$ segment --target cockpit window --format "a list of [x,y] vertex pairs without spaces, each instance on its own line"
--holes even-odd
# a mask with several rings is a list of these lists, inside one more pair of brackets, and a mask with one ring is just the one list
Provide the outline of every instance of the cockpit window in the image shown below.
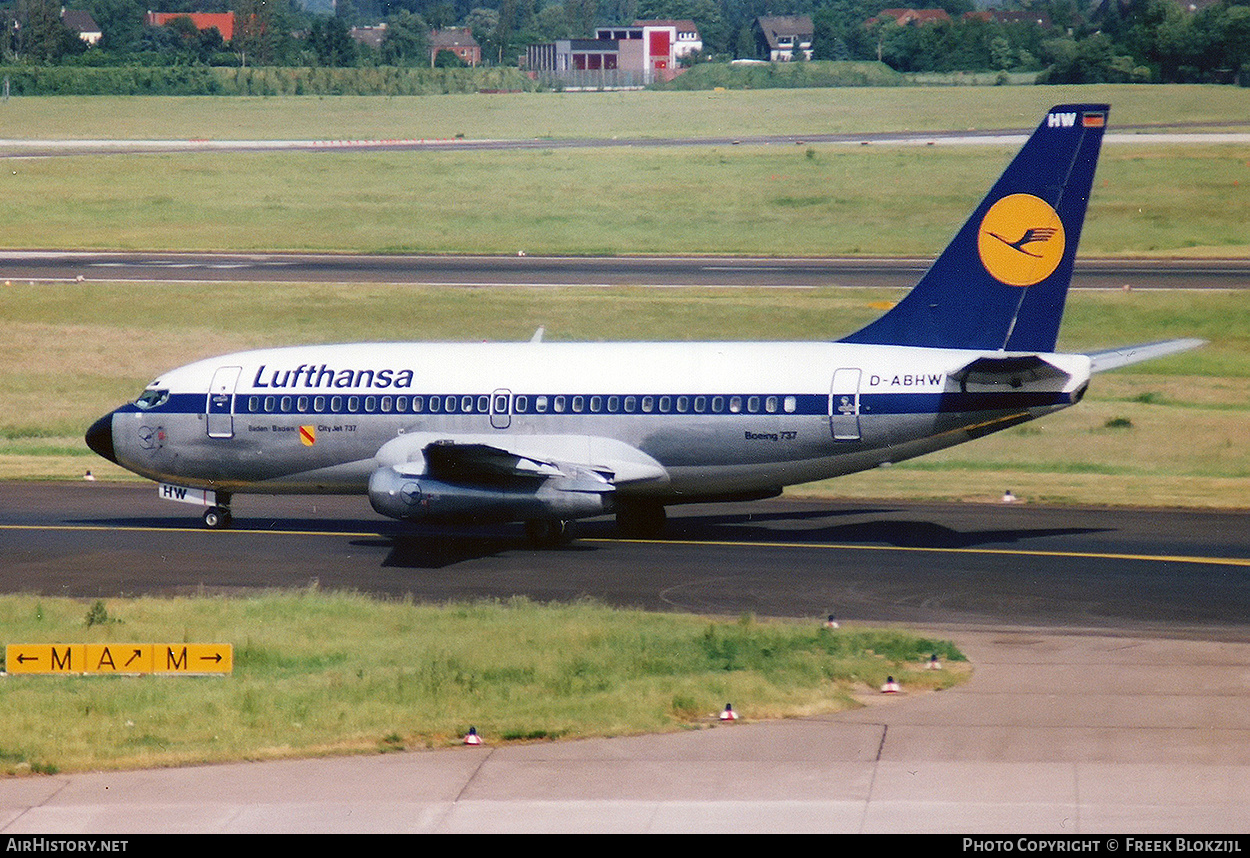
[[169,398],[169,389],[150,389],[144,391],[142,395],[136,400],[135,405],[141,409],[148,410],[156,408],[167,402]]

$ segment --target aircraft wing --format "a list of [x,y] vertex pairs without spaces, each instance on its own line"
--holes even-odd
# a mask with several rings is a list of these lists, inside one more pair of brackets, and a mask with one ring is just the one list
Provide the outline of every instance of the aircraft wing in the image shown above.
[[647,482],[667,483],[668,473],[658,461],[634,447],[618,440],[592,436],[566,435],[448,435],[444,433],[417,432],[401,436],[385,444],[374,457],[377,464],[406,474],[426,476],[449,484],[510,487],[556,480],[564,490],[607,491],[624,484]]
[[1206,340],[1189,338],[1129,346],[1088,354],[1091,364],[1091,373],[1101,372],[1168,355],[1196,348],[1205,344]]

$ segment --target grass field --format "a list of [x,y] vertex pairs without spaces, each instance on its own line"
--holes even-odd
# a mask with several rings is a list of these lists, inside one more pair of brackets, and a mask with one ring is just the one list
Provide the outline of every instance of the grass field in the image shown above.
[[[746,720],[817,714],[850,708],[893,675],[909,693],[949,687],[969,675],[962,654],[948,642],[871,629],[826,629],[816,617],[806,622],[727,620],[610,609],[590,603],[543,606],[523,600],[433,606],[313,591],[248,598],[111,600],[93,612],[102,622],[86,624],[92,607],[81,601],[20,596],[0,596],[0,627],[4,643],[150,641],[176,634],[188,642],[233,642],[234,673],[224,678],[10,676],[0,679],[0,774],[164,766],[230,760],[379,752],[457,744],[471,725],[489,742],[620,735],[711,727],[727,702]],[[941,672],[923,669],[932,653],[945,665]]]
[[[1004,147],[916,148],[790,146],[469,153],[283,153],[83,156],[13,162],[0,184],[7,187],[3,244],[9,248],[248,250],[556,254],[933,255],[941,249],[1013,153]],[[1250,253],[1250,157],[1237,146],[1131,146],[1109,147],[1101,165],[1081,249],[1086,255],[1129,254],[1235,256]]]
[[1250,90],[1227,86],[1094,85],[1090,86],[934,87],[814,89],[708,92],[525,93],[395,97],[16,97],[0,105],[0,139],[282,139],[307,140],[416,139],[503,139],[612,137],[641,138],[898,131],[1033,128],[1050,105],[1078,101],[1106,101],[1112,105],[1112,130],[1142,123],[1223,123],[1244,121],[1250,114]]

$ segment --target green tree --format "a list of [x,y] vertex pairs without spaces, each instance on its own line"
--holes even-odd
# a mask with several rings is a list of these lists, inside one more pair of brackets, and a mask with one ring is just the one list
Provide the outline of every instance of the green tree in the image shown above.
[[349,67],[355,64],[357,57],[356,43],[352,39],[345,23],[336,16],[324,16],[315,20],[309,32],[307,43],[314,55],[318,64],[327,67]]
[[382,61],[389,65],[414,67],[429,65],[429,28],[421,16],[402,9],[388,17],[386,34],[381,46]]
[[12,49],[17,58],[37,63],[55,63],[65,57],[82,53],[87,45],[62,23],[60,16],[61,5],[57,0],[17,0],[14,11]]

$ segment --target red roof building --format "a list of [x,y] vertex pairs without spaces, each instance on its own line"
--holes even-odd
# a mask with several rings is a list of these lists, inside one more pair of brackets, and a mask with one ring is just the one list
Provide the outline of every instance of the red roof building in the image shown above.
[[892,8],[883,10],[872,20],[879,20],[887,18],[892,19],[901,26],[906,26],[913,23],[919,25],[942,22],[947,22],[951,20],[949,15],[944,9],[926,9]]
[[145,18],[145,25],[159,27],[164,26],[174,19],[179,18],[189,18],[198,30],[204,31],[215,27],[221,35],[224,42],[232,42],[234,30],[234,12],[218,13],[187,13],[183,12],[165,13],[148,12]]

